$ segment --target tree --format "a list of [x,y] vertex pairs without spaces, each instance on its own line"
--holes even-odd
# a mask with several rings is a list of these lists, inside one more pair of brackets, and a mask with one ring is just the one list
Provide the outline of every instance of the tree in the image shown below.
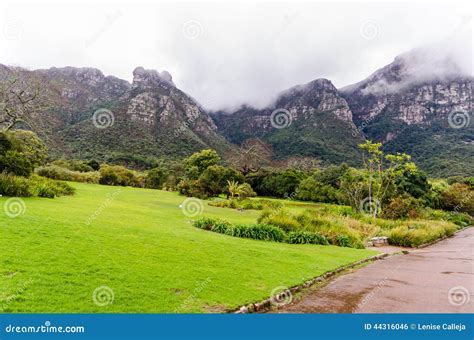
[[167,179],[170,174],[169,170],[165,168],[161,167],[157,167],[152,169],[148,171],[146,178],[146,187],[151,188],[158,189],[162,189],[163,186]]
[[41,165],[48,156],[47,147],[43,142],[34,132],[25,130],[12,130],[7,133],[9,134],[13,150],[20,152],[26,156],[34,167]]
[[323,183],[317,180],[313,177],[309,177],[303,180],[302,180],[298,188],[296,198],[302,200],[308,200],[318,202],[333,203],[337,203],[337,190],[331,186]]
[[340,187],[343,196],[345,201],[355,210],[359,210],[362,202],[367,198],[367,193],[369,192],[368,185],[368,175],[367,171],[357,169],[353,168],[349,168],[341,178]]
[[283,161],[283,167],[287,169],[294,169],[305,172],[310,172],[314,170],[319,168],[321,165],[321,160],[318,159],[313,157],[309,157],[293,156]]
[[239,171],[245,176],[250,173],[254,173],[259,171],[262,167],[267,166],[271,163],[272,155],[273,153],[270,146],[265,143],[261,140],[257,138],[253,138],[245,141],[238,150],[236,155],[230,158],[230,162],[234,168],[235,168]]
[[32,114],[39,109],[39,103],[38,101],[40,93],[40,83],[25,79],[18,70],[14,70],[8,79],[7,79],[0,84],[0,129],[5,132],[11,130],[21,123],[28,125],[30,128],[33,121]]
[[10,173],[20,176],[29,176],[37,166],[41,165],[47,156],[47,149],[43,142],[31,131],[19,130],[11,130],[11,131],[0,133],[0,172],[4,171]]
[[427,177],[425,173],[421,171],[410,171],[406,170],[395,180],[395,185],[399,195],[401,195],[406,192],[415,198],[422,198],[428,196],[431,189],[431,186],[428,181]]
[[198,186],[199,190],[202,195],[211,196],[216,196],[220,194],[228,192],[227,181],[232,181],[243,182],[243,177],[240,173],[235,170],[231,168],[227,168],[219,165],[212,165],[207,168],[200,176],[196,184]]
[[[416,165],[412,162],[410,162],[411,158],[408,154],[401,153],[384,155],[381,149],[382,143],[372,143],[370,140],[363,144],[358,145],[364,151],[364,165],[368,175],[368,205],[370,214],[376,217],[378,213],[377,206],[382,205],[385,201],[390,189],[393,189],[393,185],[396,178],[401,176],[405,171],[412,172],[417,171]],[[388,164],[383,163],[387,160]]]
[[220,160],[220,157],[215,150],[207,149],[193,154],[185,160],[185,166],[187,175],[191,179],[195,179],[199,177],[208,167],[213,166],[218,164]]
[[227,181],[228,187],[228,191],[232,199],[233,198],[239,195],[239,183],[235,181],[231,181],[229,180]]
[[306,176],[303,172],[291,169],[289,169],[284,171],[265,174],[261,180],[257,181],[253,186],[256,190],[259,195],[281,197],[292,197],[297,194],[297,189],[300,183]]

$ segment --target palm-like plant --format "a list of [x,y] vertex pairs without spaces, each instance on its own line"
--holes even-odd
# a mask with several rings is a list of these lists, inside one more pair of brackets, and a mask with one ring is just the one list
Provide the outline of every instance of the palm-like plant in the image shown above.
[[228,190],[231,196],[231,198],[233,198],[240,195],[240,184],[237,182],[233,180],[231,181],[227,180],[228,186]]

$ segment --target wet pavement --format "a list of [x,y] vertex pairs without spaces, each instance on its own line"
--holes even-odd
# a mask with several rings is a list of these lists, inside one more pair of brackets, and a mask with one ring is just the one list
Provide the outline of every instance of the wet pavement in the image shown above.
[[274,312],[281,313],[461,313],[474,313],[474,228],[471,227],[447,239],[425,248],[415,250],[411,250],[409,254],[392,256],[378,261],[344,275],[339,276],[322,287],[314,287],[306,290],[290,304],[282,307]]

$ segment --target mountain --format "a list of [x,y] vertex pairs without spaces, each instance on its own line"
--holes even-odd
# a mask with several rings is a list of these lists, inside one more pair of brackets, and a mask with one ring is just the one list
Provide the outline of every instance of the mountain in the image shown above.
[[293,87],[281,93],[272,105],[263,109],[257,109],[245,106],[233,112],[215,112],[211,114],[219,130],[230,142],[239,144],[247,139],[257,137],[272,145],[276,157],[281,159],[294,156],[315,157],[327,163],[336,163],[347,162],[351,164],[358,164],[361,156],[356,144],[363,142],[362,136],[353,136],[354,126],[352,119],[352,113],[346,101],[330,81],[326,79],[318,79],[306,84]]
[[443,53],[434,53],[428,49],[417,49],[396,57],[394,61],[358,83],[338,89],[328,79],[319,79],[284,90],[270,106],[260,109],[244,105],[237,110],[208,112],[191,97],[176,87],[170,74],[165,71],[160,72],[139,67],[134,70],[132,83],[104,74],[97,69],[65,67],[31,71],[20,68],[0,65],[0,84],[15,75],[24,81],[41,84],[40,97],[30,125],[46,142],[53,157],[95,158],[101,160],[155,157],[181,158],[204,148],[212,148],[225,155],[235,150],[234,144],[240,144],[250,138],[259,138],[271,146],[276,159],[285,159],[298,156],[316,158],[327,164],[345,162],[355,166],[361,163],[361,153],[357,146],[367,138],[382,143],[387,152],[405,152],[411,155],[421,168],[433,175],[445,176],[460,175],[474,176],[474,124],[472,114],[474,106],[474,78]]
[[105,77],[101,71],[91,68],[77,68],[69,67],[30,71],[18,68],[9,68],[2,65],[0,69],[0,79],[8,79],[15,76],[41,85],[40,96],[45,103],[34,114],[34,121],[33,128],[48,144],[52,157],[64,157],[108,159],[115,157],[183,157],[205,148],[213,148],[224,154],[233,148],[217,132],[216,126],[206,111],[193,99],[175,86],[169,73],[143,69],[139,67],[134,70],[132,83],[111,76]]
[[353,115],[353,120],[359,131],[369,139],[383,142],[385,150],[392,152],[406,152],[412,155],[415,161],[425,170],[433,175],[474,175],[474,124],[472,114],[474,106],[474,77],[465,75],[450,59],[443,58],[437,59],[427,55],[424,50],[418,49],[399,56],[390,64],[378,70],[366,79],[356,84],[340,89],[340,94],[346,99]]

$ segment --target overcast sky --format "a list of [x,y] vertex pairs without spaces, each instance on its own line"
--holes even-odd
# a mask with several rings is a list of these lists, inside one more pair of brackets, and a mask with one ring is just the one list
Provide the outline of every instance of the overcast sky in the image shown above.
[[456,39],[462,32],[470,34],[463,47],[455,52],[470,60],[472,74],[472,4],[451,1],[444,4],[407,2],[399,4],[290,2],[275,4],[270,2],[208,3],[157,2],[139,5],[133,2],[126,4],[87,2],[75,4],[37,2],[25,4],[0,0],[0,63],[27,67],[31,69],[67,66],[86,66],[99,68],[107,75],[113,75],[132,81],[132,70],[137,66],[171,72],[176,85],[210,109],[231,108],[244,103],[259,106],[268,104],[278,92],[292,86],[323,77],[331,80],[338,88],[361,80],[377,69],[391,62],[395,56],[418,46]]

